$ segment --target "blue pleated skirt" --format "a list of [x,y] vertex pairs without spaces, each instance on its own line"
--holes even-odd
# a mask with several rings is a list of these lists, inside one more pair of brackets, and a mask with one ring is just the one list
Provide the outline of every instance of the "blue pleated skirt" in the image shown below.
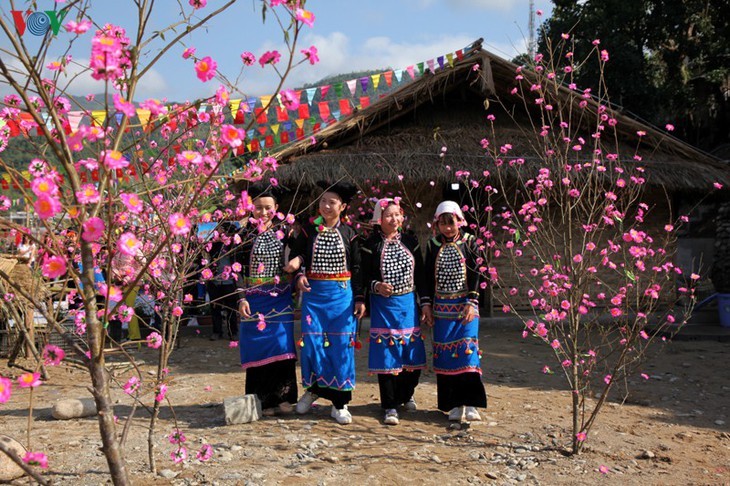
[[356,383],[354,354],[357,324],[357,320],[354,315],[354,298],[349,280],[342,281],[309,279],[311,291],[303,294],[301,319],[302,337],[300,344],[302,383],[304,388],[308,388],[315,384],[322,388],[329,388],[341,391],[349,391],[354,389]]
[[477,372],[481,374],[480,360],[481,356],[478,343],[479,321],[478,317],[467,323],[462,325],[460,315],[463,315],[465,306],[469,305],[466,297],[449,298],[436,294],[433,308],[434,316],[433,345],[433,364],[434,370],[437,374],[452,375],[468,372]]
[[[256,288],[255,292],[251,292],[246,296],[251,309],[252,319],[241,319],[239,327],[239,346],[242,366],[244,369],[261,366],[274,362],[289,359],[295,359],[296,355],[293,324],[292,293],[290,285],[279,285],[267,284]],[[264,323],[260,325],[259,313],[264,315]]]
[[412,292],[404,295],[385,297],[377,295],[371,295],[371,318],[369,356],[369,369],[370,373],[387,374],[392,374],[425,368],[426,362],[424,341],[420,326],[415,294]]

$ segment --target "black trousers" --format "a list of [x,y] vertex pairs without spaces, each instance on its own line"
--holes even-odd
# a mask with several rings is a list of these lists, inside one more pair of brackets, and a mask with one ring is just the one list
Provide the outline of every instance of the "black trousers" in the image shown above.
[[333,406],[337,409],[341,409],[352,400],[352,391],[344,391],[320,387],[315,383],[307,390],[310,392],[320,397],[331,401]]
[[465,406],[469,406],[487,408],[487,399],[486,392],[479,373],[475,372],[466,372],[454,375],[449,375],[437,374],[437,405],[439,410],[447,412],[456,407]]
[[412,371],[404,371],[396,375],[392,374],[378,374],[378,382],[380,391],[381,405],[382,409],[394,409],[408,401],[413,395],[415,389],[418,384],[421,372],[419,369]]
[[298,388],[295,367],[296,359],[288,359],[270,363],[262,366],[248,368],[246,371],[246,377],[245,394],[256,394],[262,403],[262,408],[266,409],[275,407],[284,402],[288,402],[292,404],[296,403],[298,396]]
[[[238,307],[238,296],[236,292],[236,286],[232,284],[225,284],[219,285],[214,283],[208,282],[206,286],[211,302],[211,312],[213,331],[214,334],[225,335],[232,339],[238,340],[238,326],[239,322]],[[224,320],[224,309],[226,312],[226,316]]]

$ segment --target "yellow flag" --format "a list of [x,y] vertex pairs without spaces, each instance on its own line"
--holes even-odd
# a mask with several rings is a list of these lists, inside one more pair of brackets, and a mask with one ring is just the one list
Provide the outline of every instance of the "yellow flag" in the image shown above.
[[138,117],[142,126],[146,126],[148,124],[150,117],[151,113],[150,110],[146,109],[137,108],[136,110],[137,114]]
[[232,118],[235,120],[238,111],[242,100],[240,99],[234,99],[229,102]]
[[381,74],[379,73],[377,74],[371,75],[372,83],[374,89],[377,90],[380,80]]
[[267,95],[265,96],[261,96],[260,99],[262,106],[262,107],[266,107],[270,104],[272,97],[271,95]]
[[272,124],[270,127],[272,131],[274,134],[278,134],[279,128],[280,128],[280,124]]
[[105,110],[95,110],[91,112],[92,117],[94,121],[98,126],[102,126],[104,123],[107,114]]

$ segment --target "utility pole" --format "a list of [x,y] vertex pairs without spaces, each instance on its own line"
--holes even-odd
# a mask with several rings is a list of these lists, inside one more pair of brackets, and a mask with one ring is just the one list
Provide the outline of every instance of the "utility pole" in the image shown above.
[[530,59],[534,59],[536,53],[535,26],[535,11],[534,0],[529,0],[529,15],[528,28],[529,32],[528,45],[528,54]]

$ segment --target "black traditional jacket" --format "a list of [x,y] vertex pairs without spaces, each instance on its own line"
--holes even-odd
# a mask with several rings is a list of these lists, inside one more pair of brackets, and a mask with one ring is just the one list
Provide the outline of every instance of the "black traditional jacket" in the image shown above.
[[477,263],[478,249],[475,236],[461,232],[454,240],[448,240],[440,234],[430,239],[427,246],[425,261],[425,275],[426,283],[425,294],[422,298],[422,304],[431,302],[436,294],[453,298],[464,296],[474,305],[478,307],[479,285],[480,276]]
[[362,252],[363,273],[364,283],[367,290],[374,293],[375,283],[384,282],[393,285],[393,295],[402,295],[415,290],[421,298],[425,293],[425,280],[423,260],[419,242],[414,235],[400,233],[393,239],[387,241],[381,231],[374,231],[363,245]]

